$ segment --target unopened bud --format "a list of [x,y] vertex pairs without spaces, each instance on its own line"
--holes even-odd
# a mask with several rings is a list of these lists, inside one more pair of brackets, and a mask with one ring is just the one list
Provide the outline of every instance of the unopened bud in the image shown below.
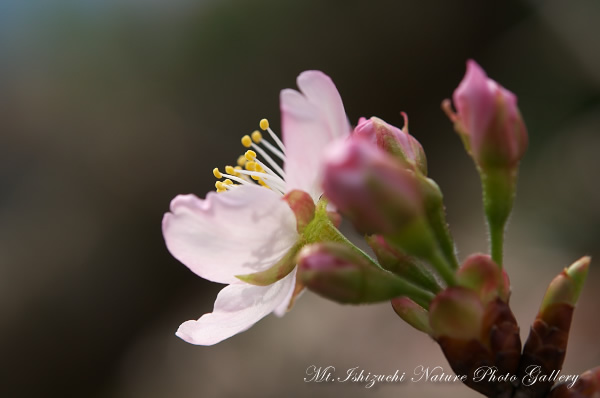
[[439,344],[452,368],[456,374],[466,375],[465,384],[488,397],[510,397],[514,386],[508,381],[477,380],[476,375],[477,369],[495,367],[498,374],[514,374],[518,368],[521,349],[518,325],[507,303],[497,298],[484,305],[475,291],[464,287],[451,287],[436,296],[430,306],[430,324],[434,337]]
[[527,148],[528,142],[527,132],[518,108],[516,96],[493,80],[489,79],[481,67],[474,60],[468,60],[466,75],[452,95],[457,114],[452,111],[449,99],[443,102],[442,107],[454,124],[455,129],[459,134],[467,151],[474,159],[481,177],[484,200],[484,207],[490,235],[492,258],[502,268],[504,232],[505,226],[513,206],[519,163]]
[[393,233],[423,214],[423,204],[417,180],[414,174],[400,165],[387,154],[373,145],[367,145],[362,141],[349,139],[330,148],[325,161],[323,189],[325,194],[341,213],[348,217],[359,231],[366,233],[379,233],[386,234]]
[[427,310],[416,303],[412,300],[406,297],[401,297],[391,300],[392,306],[397,315],[414,328],[430,335],[433,333],[429,324],[429,315]]
[[433,295],[415,286],[395,275],[378,267],[372,263],[362,254],[340,243],[326,242],[305,246],[298,255],[299,277],[304,285],[318,294],[337,302],[354,304],[378,302],[388,300],[400,296],[407,296],[424,305],[428,305]]
[[481,67],[474,60],[468,60],[465,76],[453,94],[453,101],[458,113],[454,115],[449,107],[449,102],[444,102],[444,108],[452,120],[468,151],[479,166],[484,169],[506,168],[511,169],[516,167],[526,150],[528,143],[527,132],[518,108],[516,96],[488,77]]
[[477,339],[480,337],[484,313],[484,308],[479,298],[476,293],[468,289],[460,287],[453,287],[445,290],[436,296],[430,306],[430,323],[434,336],[465,340]]
[[[405,166],[409,167],[414,171],[418,171],[425,175],[427,174],[427,163],[425,153],[420,143],[408,133],[407,125],[403,130],[391,125],[376,117],[372,117],[368,120],[363,118],[354,131],[354,136],[361,139],[364,139],[376,145],[382,150],[394,157],[401,160]],[[407,122],[407,118],[405,118],[405,125]]]
[[504,276],[505,273],[494,263],[490,256],[481,254],[475,254],[468,257],[457,272],[457,281],[459,285],[467,288],[477,293],[482,303],[486,304],[500,296],[503,301],[507,302],[510,288],[508,284],[508,278]]

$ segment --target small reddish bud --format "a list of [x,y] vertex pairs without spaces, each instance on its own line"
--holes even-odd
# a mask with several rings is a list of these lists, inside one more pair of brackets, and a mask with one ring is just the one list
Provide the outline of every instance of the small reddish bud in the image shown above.
[[442,349],[455,374],[467,375],[465,382],[469,387],[489,397],[507,397],[512,395],[513,386],[509,380],[503,381],[477,380],[477,371],[484,367],[495,367],[498,374],[515,374],[519,364],[521,349],[518,325],[507,303],[497,298],[484,305],[476,291],[463,287],[451,287],[436,296],[430,307],[430,324],[434,337]]
[[475,254],[468,257],[457,272],[457,281],[459,285],[470,289],[476,292],[483,303],[486,304],[498,297],[504,301],[508,301],[509,289],[508,278],[504,272],[493,261],[489,255],[479,254]]
[[354,136],[360,139],[364,139],[376,145],[381,149],[394,157],[399,159],[408,167],[414,171],[418,171],[425,175],[427,174],[427,163],[425,153],[420,143],[408,133],[407,120],[405,113],[405,129],[400,129],[387,123],[376,117],[372,117],[368,120],[363,117],[354,131]]

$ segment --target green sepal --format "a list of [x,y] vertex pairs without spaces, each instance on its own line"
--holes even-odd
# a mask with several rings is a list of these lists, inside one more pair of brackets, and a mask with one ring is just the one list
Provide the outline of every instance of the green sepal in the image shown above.
[[586,255],[564,270],[558,276],[553,279],[548,288],[543,299],[539,312],[543,316],[547,308],[554,304],[563,303],[575,306],[579,297],[587,276],[588,271],[591,258]]
[[454,242],[449,230],[448,224],[446,220],[445,207],[443,201],[443,195],[440,188],[434,180],[421,175],[418,177],[423,195],[425,213],[432,231],[444,256],[453,269],[458,269],[458,262]]
[[419,258],[430,263],[449,287],[456,284],[454,272],[451,266],[446,259],[442,252],[425,216],[419,216],[404,225],[399,231],[392,235],[385,235],[386,241],[393,246],[397,247],[408,254]]
[[[302,231],[297,241],[280,260],[268,269],[263,271],[249,274],[240,275],[236,275],[236,278],[253,285],[262,286],[268,286],[280,280],[292,272],[297,263],[297,256],[299,251],[307,244],[319,242],[338,242],[347,246],[352,250],[362,256],[368,261],[375,264],[370,257],[346,239],[335,226],[332,221],[330,212],[327,211],[327,201],[322,199],[311,210],[306,201],[308,194],[301,191],[292,191],[288,203],[293,202],[301,220],[300,222],[297,215],[297,227]],[[305,222],[312,213],[313,215],[307,225]]]
[[408,255],[397,248],[393,247],[380,235],[373,235],[364,237],[375,254],[381,267],[407,280],[432,292],[436,293],[440,291],[441,287],[436,279],[428,268],[417,259]]
[[248,274],[240,275],[236,275],[237,278],[244,282],[258,286],[268,286],[282,279],[292,271],[296,265],[296,257],[303,245],[303,241],[299,241],[276,263],[268,269],[264,271]]

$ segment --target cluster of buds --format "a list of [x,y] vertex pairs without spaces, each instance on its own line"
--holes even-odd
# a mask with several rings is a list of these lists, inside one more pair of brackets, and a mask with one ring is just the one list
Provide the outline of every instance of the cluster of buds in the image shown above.
[[[560,372],[566,351],[569,329],[574,308],[586,277],[590,259],[586,256],[564,270],[550,285],[531,329],[530,335],[522,348],[518,324],[509,306],[510,282],[504,269],[502,256],[505,225],[511,211],[515,193],[519,162],[527,147],[527,132],[519,111],[515,95],[487,77],[484,71],[473,61],[468,61],[466,76],[452,95],[457,113],[452,110],[449,99],[442,104],[480,173],[485,211],[490,237],[490,254],[472,254],[460,265],[446,220],[442,193],[437,184],[427,176],[427,160],[421,144],[409,133],[406,114],[404,129],[397,128],[376,117],[361,119],[350,136],[330,146],[325,157],[323,184],[324,197],[362,233],[375,255],[375,260],[341,242],[322,242],[305,246],[297,255],[298,273],[302,285],[323,296],[342,303],[369,303],[389,300],[398,316],[415,328],[427,334],[437,342],[457,375],[466,375],[465,385],[489,397],[594,397],[600,394],[598,368],[583,375],[573,388],[558,386],[551,391],[554,380],[535,383],[523,383],[533,368],[544,374]],[[497,375],[515,375],[511,377],[483,379],[480,369],[493,369]]]

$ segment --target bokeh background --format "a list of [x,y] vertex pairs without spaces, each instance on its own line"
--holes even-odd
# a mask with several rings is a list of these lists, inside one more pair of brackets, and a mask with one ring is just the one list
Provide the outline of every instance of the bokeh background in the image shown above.
[[307,292],[285,318],[267,317],[250,330],[213,347],[197,347],[184,343],[173,334],[181,322],[210,311],[220,286],[198,278],[169,255],[161,238],[160,221],[172,197],[183,192],[204,196],[213,186],[212,168],[234,162],[242,149],[238,141],[264,117],[279,126],[278,95],[281,88],[294,87],[296,74],[307,69],[321,69],[334,78],[351,121],[373,114],[401,126],[400,110],[409,113],[411,132],[427,150],[430,173],[445,193],[449,221],[462,257],[487,249],[478,177],[439,105],[461,81],[467,58],[475,58],[492,77],[516,93],[530,132],[530,148],[522,166],[518,197],[507,236],[506,265],[513,281],[513,306],[525,337],[547,283],[563,268],[584,254],[596,256],[574,322],[564,372],[574,374],[600,364],[598,301],[600,245],[600,3],[596,0],[423,1],[135,0],[23,1],[0,0],[0,397],[402,397],[478,397],[462,385],[404,384],[365,389],[363,385],[305,383],[306,367],[334,365],[340,373],[355,365],[375,373],[411,372],[417,365],[449,367],[436,344],[398,320],[388,304],[356,307],[337,305]]

